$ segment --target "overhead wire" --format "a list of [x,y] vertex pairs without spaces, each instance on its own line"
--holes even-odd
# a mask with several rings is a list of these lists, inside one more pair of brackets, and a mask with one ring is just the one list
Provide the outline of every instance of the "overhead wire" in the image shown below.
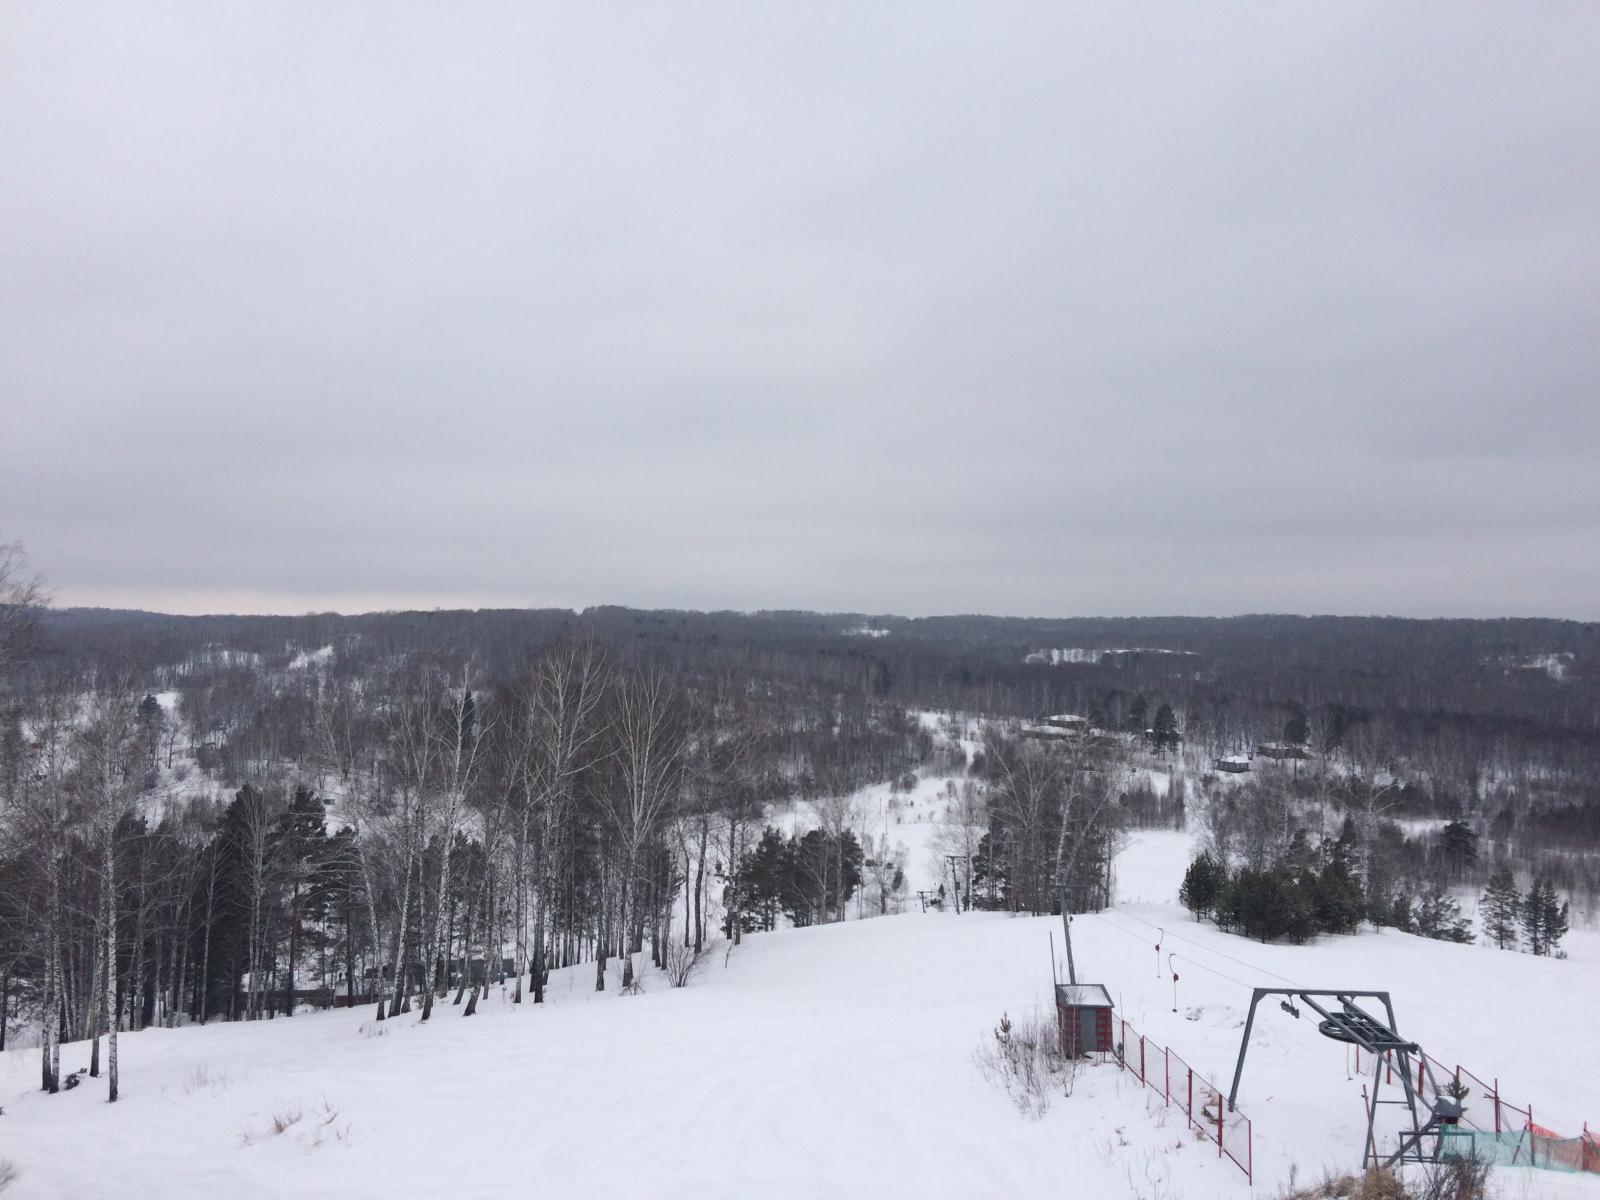
[[1116,908],[1117,914],[1139,922],[1162,933],[1164,937],[1169,937],[1184,942],[1200,951],[1226,959],[1252,970],[1272,977],[1293,987],[1306,987],[1303,983],[1245,960],[1190,939],[1182,935],[1150,922],[1132,913]]
[[[1250,989],[1253,985],[1237,979],[1204,963],[1184,955],[1185,962],[1238,986]],[[1103,913],[1091,913],[1082,915],[1095,917],[1106,925],[1145,946],[1149,945],[1144,936],[1108,920]]]

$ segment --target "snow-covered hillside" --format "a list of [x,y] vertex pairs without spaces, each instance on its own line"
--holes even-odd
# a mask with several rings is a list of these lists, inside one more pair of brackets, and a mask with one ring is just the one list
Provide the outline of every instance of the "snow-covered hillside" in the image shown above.
[[[95,1082],[50,1098],[37,1091],[37,1050],[0,1055],[0,1154],[21,1172],[6,1200],[69,1196],[353,1197],[522,1192],[540,1196],[905,1196],[1238,1197],[1252,1194],[1241,1173],[1186,1130],[1180,1116],[1110,1063],[1087,1068],[1041,1119],[1027,1120],[979,1074],[972,1055],[1005,1012],[1015,1020],[1050,1003],[1049,938],[1059,920],[945,911],[753,935],[726,960],[720,943],[686,990],[650,974],[645,995],[594,994],[592,966],[556,973],[548,1006],[515,1008],[494,993],[470,1021],[448,1006],[426,1027],[412,1015],[374,1025],[365,1011],[122,1035],[123,1098],[113,1107]],[[1073,923],[1081,977],[1105,983],[1123,1017],[1227,1088],[1250,985],[1275,982],[1392,989],[1401,1028],[1435,1056],[1499,1079],[1505,1095],[1533,1102],[1539,1122],[1569,1133],[1600,1113],[1600,1024],[1545,1019],[1600,989],[1600,936],[1573,933],[1567,962],[1385,933],[1265,947],[1194,924],[1171,898],[1189,847],[1181,834],[1140,834],[1121,861],[1119,907]],[[1273,1195],[1296,1163],[1302,1177],[1360,1160],[1361,1081],[1348,1078],[1346,1050],[1273,1008],[1259,1017],[1239,1106],[1255,1120],[1256,1195]],[[1521,1170],[1496,1173],[1505,1197],[1600,1196],[1600,1179]],[[67,1070],[87,1064],[86,1043],[63,1048]],[[1180,971],[1176,1013],[1167,953]],[[1166,931],[1157,979],[1157,929]]]

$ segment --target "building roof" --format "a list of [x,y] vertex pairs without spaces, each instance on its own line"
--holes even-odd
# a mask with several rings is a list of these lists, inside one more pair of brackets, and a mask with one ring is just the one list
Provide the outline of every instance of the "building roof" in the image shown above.
[[1027,723],[1022,726],[1021,732],[1024,737],[1047,739],[1069,739],[1074,736],[1073,731],[1057,725]]
[[1111,999],[1105,987],[1100,984],[1056,984],[1056,1004],[1064,1006],[1113,1007]]

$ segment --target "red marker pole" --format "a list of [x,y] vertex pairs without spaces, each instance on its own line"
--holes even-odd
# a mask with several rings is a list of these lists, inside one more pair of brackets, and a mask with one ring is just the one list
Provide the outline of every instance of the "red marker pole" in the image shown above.
[[1173,955],[1169,954],[1169,969],[1171,973],[1173,984],[1173,1005],[1172,1010],[1175,1014],[1178,1010],[1177,983],[1178,985],[1179,975],[1175,968],[1173,960]]

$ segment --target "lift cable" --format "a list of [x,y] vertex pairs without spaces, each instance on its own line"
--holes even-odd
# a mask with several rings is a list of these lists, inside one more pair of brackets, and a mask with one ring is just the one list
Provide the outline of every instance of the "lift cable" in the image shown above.
[[[1164,936],[1185,942],[1199,950],[1228,960],[1262,974],[1270,976],[1292,986],[1299,987],[1306,986],[1298,981],[1227,953],[1213,948],[1168,929]],[[1119,908],[1111,911],[1157,930],[1162,928],[1132,913]]]

